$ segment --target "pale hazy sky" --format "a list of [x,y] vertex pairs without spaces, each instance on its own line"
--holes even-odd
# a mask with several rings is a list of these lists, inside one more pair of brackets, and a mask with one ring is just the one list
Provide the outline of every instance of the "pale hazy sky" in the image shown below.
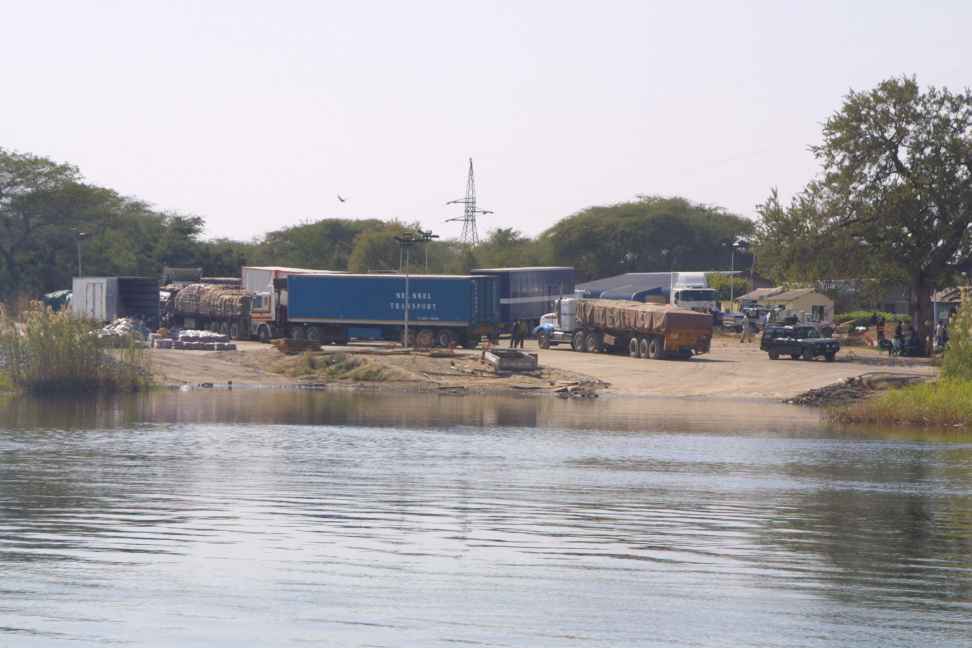
[[806,148],[819,140],[820,125],[850,88],[867,89],[888,76],[916,74],[920,83],[962,88],[972,83],[972,3],[965,1],[643,2],[321,2],[0,0],[0,146],[76,163],[90,181],[148,200],[157,207],[204,216],[209,235],[248,239],[271,229],[327,217],[416,219],[445,238],[459,235],[460,224],[442,222],[462,210],[442,204],[464,193],[468,157],[474,157],[480,205],[497,213],[480,219],[480,231],[508,225],[533,235],[583,207],[632,199],[637,194],[681,195],[749,216],[775,185],[787,196],[800,189],[818,168]]

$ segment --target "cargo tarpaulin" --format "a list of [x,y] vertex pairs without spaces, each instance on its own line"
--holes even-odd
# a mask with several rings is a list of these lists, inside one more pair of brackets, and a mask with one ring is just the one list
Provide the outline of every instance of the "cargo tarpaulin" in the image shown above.
[[709,315],[666,305],[614,300],[583,299],[577,301],[577,321],[585,326],[614,330],[625,330],[645,333],[660,334],[673,327],[704,330],[711,329],[711,319]]

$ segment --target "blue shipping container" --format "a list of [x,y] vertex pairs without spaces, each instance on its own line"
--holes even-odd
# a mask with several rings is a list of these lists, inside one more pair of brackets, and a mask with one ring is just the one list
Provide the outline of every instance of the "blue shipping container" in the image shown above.
[[[348,275],[291,275],[287,278],[288,296],[288,320],[297,323],[318,323],[360,325],[403,325],[406,304],[404,275]],[[409,321],[418,324],[458,328],[497,323],[499,307],[495,277],[469,276],[418,275],[409,277]]]
[[575,270],[571,267],[524,267],[520,268],[497,268],[473,269],[472,273],[495,276],[499,281],[500,305],[500,320],[507,325],[517,320],[539,321],[542,315],[553,312],[555,308],[555,300],[562,297],[573,297],[575,282]]

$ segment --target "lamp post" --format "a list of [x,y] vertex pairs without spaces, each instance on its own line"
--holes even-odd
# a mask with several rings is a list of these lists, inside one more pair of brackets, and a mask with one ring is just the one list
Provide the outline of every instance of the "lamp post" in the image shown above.
[[78,275],[79,277],[83,276],[82,267],[82,256],[81,241],[87,236],[85,232],[77,232],[77,237],[76,241],[77,247],[78,269]]
[[399,236],[394,237],[399,244],[400,248],[400,272],[404,269],[405,289],[404,318],[404,333],[402,341],[403,348],[407,348],[409,339],[410,301],[410,281],[408,269],[408,256],[409,250],[419,243],[426,243],[437,237],[430,232],[425,232],[420,230],[417,232],[404,232]]
[[734,254],[737,249],[743,250],[747,250],[749,245],[748,242],[742,239],[736,239],[728,243],[731,251],[730,258],[730,275],[729,279],[730,287],[730,309],[734,303]]

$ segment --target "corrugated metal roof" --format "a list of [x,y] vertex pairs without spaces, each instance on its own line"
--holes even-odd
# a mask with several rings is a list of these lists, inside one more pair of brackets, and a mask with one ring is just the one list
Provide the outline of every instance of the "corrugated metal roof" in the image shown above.
[[791,302],[811,294],[817,294],[829,300],[831,299],[811,288],[803,288],[801,289],[795,289],[791,290],[767,297],[766,300],[773,302]]
[[475,268],[471,270],[472,273],[481,272],[506,272],[529,271],[554,270],[574,270],[574,267],[562,266],[535,266],[533,267],[516,267],[494,268]]
[[785,288],[779,287],[771,287],[769,288],[759,288],[736,298],[735,301],[757,301],[767,297],[785,292]]

